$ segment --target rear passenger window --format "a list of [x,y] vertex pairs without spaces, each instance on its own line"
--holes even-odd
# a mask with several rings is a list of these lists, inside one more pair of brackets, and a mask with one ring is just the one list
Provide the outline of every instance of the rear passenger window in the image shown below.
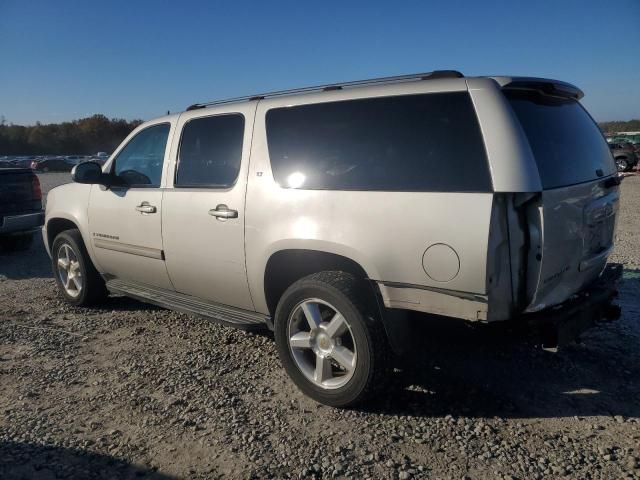
[[388,97],[325,103],[272,109],[267,112],[266,121],[269,154],[275,179],[283,188],[345,190],[490,192],[492,188],[488,164],[478,123],[469,95],[465,92],[443,93]]
[[180,187],[215,187],[222,188],[232,186],[237,178],[241,163],[244,128],[244,117],[239,114],[231,114],[192,119],[184,125],[180,146],[178,166],[174,185]]

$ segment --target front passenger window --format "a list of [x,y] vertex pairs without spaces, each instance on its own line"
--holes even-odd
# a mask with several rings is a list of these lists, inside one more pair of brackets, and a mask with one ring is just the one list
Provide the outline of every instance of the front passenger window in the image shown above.
[[166,145],[170,128],[170,124],[159,124],[147,128],[138,133],[120,152],[116,158],[113,172],[122,184],[129,186],[150,187],[159,187],[160,184]]

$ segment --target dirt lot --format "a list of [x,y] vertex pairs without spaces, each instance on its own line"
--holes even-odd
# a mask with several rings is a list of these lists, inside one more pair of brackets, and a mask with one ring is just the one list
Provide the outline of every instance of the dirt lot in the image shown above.
[[[583,342],[554,353],[533,349],[523,341],[488,331],[456,326],[425,325],[423,347],[396,372],[389,390],[365,408],[343,411],[320,406],[302,396],[282,372],[270,335],[245,333],[127,299],[113,297],[101,308],[90,310],[67,307],[57,295],[41,240],[25,253],[0,256],[0,478],[244,478],[255,477],[302,478],[384,478],[525,479],[556,478],[599,479],[640,478],[640,177],[625,178],[615,260],[626,264],[620,300],[624,313],[620,322],[600,326],[583,336]],[[65,173],[41,175],[44,191],[69,178]]]

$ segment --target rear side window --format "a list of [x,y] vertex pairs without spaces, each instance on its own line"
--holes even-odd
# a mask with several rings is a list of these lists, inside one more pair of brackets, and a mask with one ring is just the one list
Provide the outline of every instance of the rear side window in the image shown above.
[[616,169],[609,147],[598,127],[578,101],[550,96],[531,91],[511,91],[505,90],[505,94],[521,124],[526,135],[536,160],[543,188],[551,189],[585,182],[616,173]]
[[230,114],[193,119],[184,125],[182,135],[179,154],[179,161],[174,185],[180,187],[215,187],[222,188],[232,186],[237,178],[241,163],[244,128],[244,117],[239,114]]
[[469,95],[465,92],[444,93],[376,98],[326,103],[272,109],[267,112],[266,121],[269,153],[274,177],[281,187],[290,188],[344,190],[417,191],[450,191],[491,192],[490,172],[478,123]]

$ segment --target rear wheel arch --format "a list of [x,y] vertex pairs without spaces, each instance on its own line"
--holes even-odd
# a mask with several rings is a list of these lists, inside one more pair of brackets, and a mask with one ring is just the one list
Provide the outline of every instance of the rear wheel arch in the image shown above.
[[[337,254],[317,250],[299,249],[287,249],[275,252],[270,256],[265,268],[264,277],[264,293],[269,313],[273,317],[280,299],[288,287],[300,279],[312,274],[324,271],[341,271],[353,274],[355,278],[366,282],[369,278],[364,268],[357,262],[347,257]],[[377,287],[374,282],[370,282],[374,287],[372,294],[376,293]]]
[[378,283],[370,278],[363,266],[358,262],[348,257],[338,254],[319,250],[301,249],[283,249],[273,253],[267,262],[264,274],[264,293],[270,317],[274,319],[279,301],[288,288],[302,278],[321,272],[343,272],[351,274],[357,279],[365,283],[363,291],[369,296],[366,300],[371,308],[375,309],[375,315],[382,321],[386,335],[391,347],[395,354],[402,355],[405,351],[407,343],[407,337],[410,333],[410,318],[405,310],[391,309],[385,308]]

